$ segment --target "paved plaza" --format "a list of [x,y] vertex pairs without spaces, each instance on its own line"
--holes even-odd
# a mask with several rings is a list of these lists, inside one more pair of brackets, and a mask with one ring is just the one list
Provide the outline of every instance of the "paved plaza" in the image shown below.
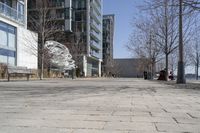
[[136,79],[87,79],[67,80],[62,79],[58,80],[32,81],[28,82],[24,81],[12,82],[0,82],[0,133],[167,133],[200,133],[200,89],[181,89],[181,87],[175,87],[154,81],[147,81]]

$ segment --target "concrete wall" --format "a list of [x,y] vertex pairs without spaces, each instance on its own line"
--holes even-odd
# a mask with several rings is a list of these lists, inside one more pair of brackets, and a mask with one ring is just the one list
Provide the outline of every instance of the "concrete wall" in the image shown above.
[[31,69],[37,69],[38,67],[37,50],[38,44],[37,40],[38,40],[37,34],[28,30],[23,28],[24,27],[18,27],[17,32],[17,62],[17,66],[25,66]]
[[138,77],[142,77],[143,75],[143,71],[140,69],[138,68],[143,66],[141,66],[141,59],[114,59],[115,65],[115,69],[117,72],[119,77],[134,77],[134,78]]

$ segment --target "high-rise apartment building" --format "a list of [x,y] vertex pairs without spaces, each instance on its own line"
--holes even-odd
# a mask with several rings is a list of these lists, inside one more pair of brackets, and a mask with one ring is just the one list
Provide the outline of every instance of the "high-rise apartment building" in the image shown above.
[[103,18],[103,56],[102,71],[104,75],[108,75],[112,73],[112,68],[114,67],[113,54],[113,46],[114,30],[114,16],[113,14],[111,15],[104,15]]
[[[66,36],[55,40],[63,44],[66,44],[72,54],[75,53],[73,49],[70,45],[78,45],[77,43],[81,43],[79,45],[81,45],[82,49],[78,56],[82,59],[78,60],[74,59],[81,65],[77,66],[82,70],[80,70],[83,75],[86,76],[100,76],[101,74],[102,51],[102,0],[47,0],[50,18],[53,18],[57,25],[59,30],[67,34],[66,35]],[[38,1],[41,1],[39,0],[31,0],[28,5],[29,5],[29,14],[34,11],[31,9],[37,8]],[[69,40],[72,38],[75,40],[73,41]],[[74,35],[73,38],[71,35]]]
[[20,66],[27,67],[33,69],[37,69],[37,34],[34,33],[26,29],[27,27],[27,0],[0,0],[0,63],[8,65],[16,66]]

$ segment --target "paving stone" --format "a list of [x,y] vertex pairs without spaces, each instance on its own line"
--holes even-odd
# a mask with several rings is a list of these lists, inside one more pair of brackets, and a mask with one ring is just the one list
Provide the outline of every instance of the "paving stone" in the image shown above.
[[106,123],[106,124],[104,128],[106,130],[112,130],[127,131],[132,131],[130,130],[135,131],[156,131],[155,127],[154,127],[153,123],[149,123],[145,122],[147,123],[142,122],[144,123],[139,122],[141,123],[137,122],[110,122]]
[[200,133],[200,90],[184,89],[178,89],[171,86],[152,81],[145,81],[141,79],[103,79],[81,79],[71,80],[61,79],[38,81],[33,81],[27,82],[23,81],[17,82],[0,82],[0,133],[167,133],[184,133],[188,132],[195,133]]

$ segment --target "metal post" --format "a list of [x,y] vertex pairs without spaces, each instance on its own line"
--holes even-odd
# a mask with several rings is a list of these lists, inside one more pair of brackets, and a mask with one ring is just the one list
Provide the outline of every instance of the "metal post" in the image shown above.
[[184,55],[183,40],[183,25],[182,14],[183,10],[182,8],[183,0],[179,0],[179,55],[178,68],[177,83],[178,84],[185,84],[186,82],[185,78],[185,74],[184,59]]
[[72,79],[76,79],[76,68],[73,68],[72,71]]
[[74,71],[74,67],[72,70],[72,79],[75,79]]

